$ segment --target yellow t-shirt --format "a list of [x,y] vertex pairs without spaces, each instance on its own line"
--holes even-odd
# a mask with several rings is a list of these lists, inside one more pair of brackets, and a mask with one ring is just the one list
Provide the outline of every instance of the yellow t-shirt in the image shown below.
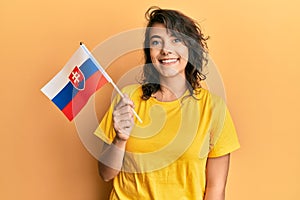
[[[202,200],[205,190],[206,177],[205,172],[207,158],[225,155],[239,148],[239,143],[231,117],[223,100],[204,89],[199,89],[199,91],[194,97],[190,96],[188,91],[180,99],[170,102],[161,102],[152,97],[147,100],[141,100],[142,92],[141,86],[137,85],[132,85],[124,88],[123,92],[129,95],[135,105],[135,110],[144,122],[142,124],[135,119],[135,126],[127,143],[122,169],[118,175],[114,178],[113,185],[114,186],[110,196],[111,200],[146,200],[150,199],[161,200],[169,199],[192,200]],[[95,134],[105,142],[110,144],[115,136],[115,132],[112,123],[112,114],[114,106],[121,99],[117,96],[95,132]]]

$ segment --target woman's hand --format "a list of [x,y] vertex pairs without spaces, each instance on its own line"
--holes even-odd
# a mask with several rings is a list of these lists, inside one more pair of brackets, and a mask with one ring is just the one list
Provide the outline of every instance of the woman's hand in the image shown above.
[[134,119],[132,109],[134,108],[134,104],[133,103],[130,99],[126,93],[123,98],[121,100],[115,107],[113,113],[113,120],[114,128],[116,132],[116,137],[118,140],[127,141],[129,137],[131,132],[134,125]]

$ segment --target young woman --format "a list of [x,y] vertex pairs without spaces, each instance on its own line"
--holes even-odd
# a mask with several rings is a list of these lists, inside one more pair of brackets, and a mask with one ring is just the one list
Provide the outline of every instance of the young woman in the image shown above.
[[[94,133],[106,142],[99,164],[99,171],[102,178],[106,181],[113,180],[113,189],[109,199],[133,200],[150,199],[160,200],[177,199],[221,200],[225,198],[225,188],[229,165],[230,153],[240,147],[233,123],[224,101],[201,87],[200,82],[206,78],[201,69],[205,65],[207,51],[206,40],[197,24],[192,19],[177,11],[151,7],[145,14],[148,21],[144,42],[145,64],[143,70],[143,80],[141,85],[131,85],[124,88],[125,98],[117,97]],[[143,124],[134,119],[133,108],[143,120]]]

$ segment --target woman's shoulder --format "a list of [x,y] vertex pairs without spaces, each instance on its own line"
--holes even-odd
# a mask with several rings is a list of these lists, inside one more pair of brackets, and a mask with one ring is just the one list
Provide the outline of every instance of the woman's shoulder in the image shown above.
[[213,93],[207,89],[203,88],[199,88],[195,90],[194,89],[194,94],[197,99],[210,102],[214,104],[220,104],[224,103],[224,99],[218,95],[217,95]]
[[130,84],[132,85],[128,85],[122,88],[122,93],[127,94],[131,97],[136,96],[141,96],[142,92],[142,85],[138,84]]
[[201,87],[202,88],[198,88],[194,90],[194,95],[197,99],[201,99],[206,98],[204,99],[211,97],[212,94],[211,93],[209,90]]

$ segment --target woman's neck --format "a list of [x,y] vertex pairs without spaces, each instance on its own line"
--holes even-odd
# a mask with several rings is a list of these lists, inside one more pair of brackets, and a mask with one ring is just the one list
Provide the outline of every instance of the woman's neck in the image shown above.
[[160,90],[156,92],[153,96],[160,101],[165,101],[165,102],[169,101],[173,101],[179,98],[186,92],[187,88],[186,79],[181,76],[176,76],[178,77],[166,78],[160,78]]

